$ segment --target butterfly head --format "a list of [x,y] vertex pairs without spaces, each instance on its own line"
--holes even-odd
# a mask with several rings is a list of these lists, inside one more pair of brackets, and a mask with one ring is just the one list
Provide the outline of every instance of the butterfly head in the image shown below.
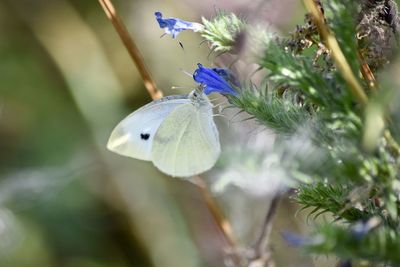
[[204,87],[200,86],[194,90],[189,94],[188,98],[191,100],[192,104],[196,106],[197,107],[207,106],[211,105],[209,100],[205,93],[204,94],[203,88]]

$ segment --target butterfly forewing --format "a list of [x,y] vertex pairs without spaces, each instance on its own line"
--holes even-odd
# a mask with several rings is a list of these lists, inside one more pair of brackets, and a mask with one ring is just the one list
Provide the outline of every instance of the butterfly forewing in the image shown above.
[[132,113],[119,123],[112,132],[107,145],[108,149],[119,154],[143,160],[151,160],[151,151],[154,137],[157,130],[164,119],[178,106],[190,103],[190,100],[187,99],[187,95],[181,95],[183,96],[166,97],[160,100],[154,101],[147,105]]
[[220,153],[220,147],[218,133],[217,129],[213,120],[211,106],[196,107],[192,104],[184,104],[173,110],[165,119],[161,124],[156,133],[153,141],[153,145],[151,153],[151,159],[156,167],[162,171],[172,176],[185,177],[192,176],[208,170],[214,165]]

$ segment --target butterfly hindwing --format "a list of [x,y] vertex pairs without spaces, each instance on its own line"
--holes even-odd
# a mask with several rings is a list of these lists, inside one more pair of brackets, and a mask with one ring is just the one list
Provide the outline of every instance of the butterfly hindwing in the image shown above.
[[210,169],[215,163],[220,153],[220,146],[217,128],[213,120],[211,106],[197,107],[190,103],[179,106],[170,113],[161,124],[156,133],[153,141],[153,145],[151,153],[151,159],[156,167],[162,171],[172,176],[186,177],[195,175]]

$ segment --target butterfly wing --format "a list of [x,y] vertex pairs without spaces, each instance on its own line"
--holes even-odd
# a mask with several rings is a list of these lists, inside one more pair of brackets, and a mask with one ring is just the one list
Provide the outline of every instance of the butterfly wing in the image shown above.
[[155,135],[151,154],[154,165],[163,172],[172,176],[185,177],[193,176],[208,170],[214,165],[218,158],[220,153],[220,146],[217,128],[213,120],[211,107],[199,108],[191,104],[186,104],[178,107],[167,116],[160,126]]
[[157,130],[164,119],[176,108],[180,105],[190,103],[190,100],[187,99],[187,95],[179,95],[181,96],[165,97],[156,101],[154,101],[132,113],[124,119],[114,128],[108,141],[107,148],[112,151],[121,155],[143,160],[150,160],[151,156],[151,149],[154,137]]

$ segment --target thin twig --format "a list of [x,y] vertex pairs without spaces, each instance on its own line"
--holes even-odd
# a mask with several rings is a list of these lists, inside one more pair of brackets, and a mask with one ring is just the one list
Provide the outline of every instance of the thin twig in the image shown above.
[[119,16],[115,8],[110,0],[99,0],[102,7],[108,18],[109,18],[115,29],[119,35],[129,54],[133,60],[140,74],[146,88],[150,95],[153,100],[161,98],[163,95],[162,91],[158,90],[155,83],[150,74],[145,64],[142,56],[133,39],[129,34],[123,22]]
[[329,29],[325,22],[325,18],[320,9],[319,9],[315,0],[304,0],[304,4],[313,17],[321,37],[325,42],[326,46],[330,49],[332,57],[336,64],[343,77],[349,85],[351,90],[357,101],[363,105],[366,105],[368,101],[368,98],[352,71],[350,66],[345,57],[336,39]]
[[396,157],[399,157],[400,155],[400,147],[396,140],[395,140],[391,134],[391,133],[388,129],[384,130],[384,131],[383,135],[387,142],[392,154]]
[[201,192],[205,201],[206,201],[208,207],[213,216],[218,223],[217,224],[222,232],[223,232],[227,242],[231,247],[235,247],[235,241],[233,237],[233,235],[232,228],[229,222],[222,214],[220,209],[209,191],[207,186],[203,179],[199,176],[197,176],[193,178],[193,182],[201,189]]
[[276,194],[272,200],[270,206],[263,223],[261,231],[256,240],[253,246],[254,255],[254,259],[258,259],[266,257],[263,255],[266,254],[266,250],[272,228],[272,221],[276,213],[278,205],[280,201],[280,194]]
[[[105,13],[112,23],[129,53],[139,71],[147,90],[153,100],[161,98],[163,95],[162,91],[157,89],[155,83],[146,67],[142,56],[133,39],[129,34],[121,18],[119,17],[115,8],[110,0],[98,0],[103,8]],[[209,191],[207,185],[200,176],[195,177],[195,182],[200,188],[203,198],[220,231],[231,250],[235,250],[236,245],[232,233],[232,228],[228,220],[223,215],[219,207]],[[240,262],[240,259],[235,259],[236,262]]]
[[221,233],[229,247],[227,249],[229,253],[227,254],[231,257],[233,265],[238,267],[242,266],[242,260],[237,253],[237,248],[235,240],[233,236],[232,226],[228,220],[224,216],[221,211],[221,210],[212,195],[208,189],[207,185],[204,181],[200,176],[195,176],[192,181],[194,183],[199,187],[204,200],[209,210],[217,224],[218,229]]

